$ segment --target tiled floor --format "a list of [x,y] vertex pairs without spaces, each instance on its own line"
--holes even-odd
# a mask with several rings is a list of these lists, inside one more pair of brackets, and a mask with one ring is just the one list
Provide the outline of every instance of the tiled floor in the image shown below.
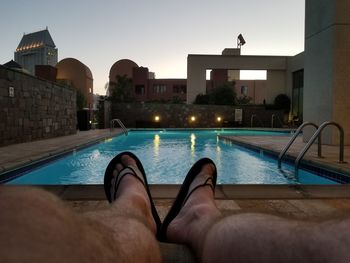
[[[304,158],[306,162],[315,164],[326,168],[330,168],[337,171],[350,175],[350,146],[344,146],[344,159],[345,163],[339,163],[339,146],[322,145],[322,154],[323,158],[317,158],[317,145],[313,145],[306,154]],[[226,140],[226,142],[251,147],[258,150],[265,150],[278,155],[287,144],[291,137],[291,135],[287,136],[220,136],[221,139]],[[286,155],[294,159],[295,159],[304,147],[307,144],[303,142],[301,137],[298,137],[292,145],[288,151]]]
[[72,135],[31,142],[11,145],[3,147],[0,147],[0,173],[42,159],[76,148],[96,142],[115,135],[121,133],[121,129],[115,129],[111,132],[109,129],[101,130],[95,129],[97,130],[81,131],[76,134]]

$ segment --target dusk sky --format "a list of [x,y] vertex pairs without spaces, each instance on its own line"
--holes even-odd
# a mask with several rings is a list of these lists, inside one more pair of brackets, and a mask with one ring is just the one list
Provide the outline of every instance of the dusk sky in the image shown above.
[[294,55],[303,51],[304,47],[304,10],[305,0],[194,0],[138,0],[62,0],[58,1],[46,0],[12,0],[0,2],[1,16],[0,30],[1,36],[0,65],[14,58],[14,52],[24,33],[29,33],[43,29],[47,26],[58,50],[59,61],[69,56],[78,59],[91,69],[94,79],[94,93],[105,94],[104,85],[108,80],[109,68],[118,60],[126,58],[135,61],[138,65],[147,67],[156,74],[156,78],[187,78],[187,54],[220,54],[223,49],[236,47],[236,38],[241,32],[247,43],[242,48],[242,55]]

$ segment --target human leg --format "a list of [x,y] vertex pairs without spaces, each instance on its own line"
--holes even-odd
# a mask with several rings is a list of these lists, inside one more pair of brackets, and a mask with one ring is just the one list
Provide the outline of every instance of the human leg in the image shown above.
[[201,253],[203,262],[213,262],[213,260],[220,262],[256,262],[350,262],[350,257],[348,251],[350,244],[350,218],[329,220],[321,223],[302,221],[290,220],[270,215],[262,214],[240,214],[226,217],[212,225],[207,233]]
[[[200,261],[205,262],[349,262],[350,258],[347,250],[350,245],[350,219],[334,220],[321,223],[288,220],[274,216],[262,214],[242,214],[223,217],[215,205],[213,192],[209,186],[197,188],[190,196],[177,215],[170,223],[167,229],[166,235],[169,242],[188,244],[193,250]],[[201,184],[205,174],[212,174],[214,170],[213,165],[205,165],[192,184]]]
[[[5,262],[120,262],[161,262],[160,253],[158,244],[155,238],[156,227],[149,209],[149,200],[144,191],[144,187],[134,176],[125,176],[121,181],[117,194],[117,198],[109,210],[93,213],[89,213],[84,217],[76,214],[66,207],[63,202],[51,194],[42,190],[19,187],[0,187],[0,259]],[[133,162],[128,158],[125,162]]]

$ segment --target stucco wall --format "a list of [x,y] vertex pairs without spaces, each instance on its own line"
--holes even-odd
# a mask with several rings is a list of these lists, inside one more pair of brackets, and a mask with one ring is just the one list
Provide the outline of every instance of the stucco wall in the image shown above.
[[245,56],[217,55],[197,55],[189,54],[187,60],[187,103],[193,103],[197,95],[201,93],[205,95],[206,73],[206,69],[222,69],[245,70],[267,70],[267,76],[266,95],[268,95],[265,100],[269,103],[273,101],[274,97],[280,93],[286,93],[286,84],[287,56]]
[[[350,82],[350,18],[349,14],[350,10],[350,2],[343,0],[306,0],[305,47],[304,93],[304,120],[312,121],[319,125],[325,121],[335,121],[341,124],[345,131],[345,143],[349,145],[350,141],[350,94],[349,90]],[[322,135],[324,143],[338,144],[338,132],[334,129],[327,129]],[[304,132],[304,141],[310,138],[312,132]]]
[[85,107],[92,109],[93,103],[93,77],[90,69],[84,64],[80,61],[76,59],[72,58],[65,58],[59,62],[56,66],[57,70],[57,80],[66,80],[76,88],[82,92],[86,100],[87,105],[86,103]]
[[[26,74],[7,69],[4,67],[0,66],[0,146],[23,142],[72,134],[76,133],[76,91],[70,88],[58,85],[52,82],[42,80]],[[14,87],[14,97],[9,97],[9,87]]]

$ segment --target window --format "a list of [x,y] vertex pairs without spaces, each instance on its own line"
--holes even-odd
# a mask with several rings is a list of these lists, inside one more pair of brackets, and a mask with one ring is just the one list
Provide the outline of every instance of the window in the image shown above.
[[184,94],[186,93],[187,89],[186,85],[174,85],[173,88],[173,93],[177,93]]
[[90,87],[89,89],[89,93],[92,93],[92,89]]
[[153,87],[153,93],[165,93],[166,91],[166,87],[167,89],[166,85],[160,84],[154,84]]
[[241,95],[247,96],[248,92],[248,86],[241,86]]
[[145,93],[145,86],[143,85],[136,85],[135,88],[135,94],[140,95],[144,95]]
[[302,121],[303,111],[303,95],[304,75],[304,71],[302,70],[298,70],[300,71],[293,72],[293,81],[292,100],[292,115],[298,117],[300,121]]

